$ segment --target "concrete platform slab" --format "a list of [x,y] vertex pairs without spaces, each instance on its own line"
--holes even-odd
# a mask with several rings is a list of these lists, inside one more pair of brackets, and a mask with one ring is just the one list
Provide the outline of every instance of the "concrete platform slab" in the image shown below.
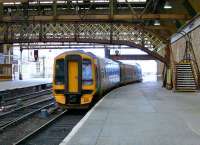
[[4,81],[0,82],[0,91],[10,90],[22,88],[28,87],[35,86],[43,84],[52,83],[52,79],[45,79],[41,78],[43,79],[39,78],[41,79],[34,79],[20,80]]
[[144,82],[146,83],[133,84],[116,89],[111,92],[102,99],[78,124],[66,138],[62,141],[60,145],[200,145],[200,93],[175,93],[164,88],[161,88],[161,83],[157,82]]

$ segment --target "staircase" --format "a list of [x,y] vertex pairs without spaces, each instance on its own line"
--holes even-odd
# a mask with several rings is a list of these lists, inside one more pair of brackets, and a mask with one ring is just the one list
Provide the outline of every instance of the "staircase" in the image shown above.
[[178,91],[196,91],[198,88],[195,80],[195,76],[194,78],[192,67],[190,63],[178,63],[180,64],[176,64],[176,81],[175,90]]

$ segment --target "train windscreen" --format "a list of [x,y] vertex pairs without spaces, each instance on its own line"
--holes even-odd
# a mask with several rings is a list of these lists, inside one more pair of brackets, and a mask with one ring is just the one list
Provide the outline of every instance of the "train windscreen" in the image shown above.
[[83,60],[82,67],[82,83],[85,85],[91,85],[93,81],[92,78],[92,65],[90,60]]
[[56,59],[55,72],[55,84],[60,85],[60,84],[64,84],[64,59],[58,59],[57,61]]

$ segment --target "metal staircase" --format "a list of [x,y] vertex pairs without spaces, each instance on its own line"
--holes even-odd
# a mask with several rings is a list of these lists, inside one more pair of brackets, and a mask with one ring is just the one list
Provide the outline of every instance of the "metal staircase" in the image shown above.
[[194,51],[191,41],[191,36],[188,34],[184,33],[186,42],[186,46],[183,58],[179,63],[175,62],[173,56],[172,57],[173,76],[173,84],[175,91],[197,91],[200,87],[200,73],[196,57]]
[[176,64],[176,81],[175,90],[178,91],[196,91],[198,88],[197,82],[196,82],[193,70],[192,65],[190,62],[186,63],[181,62],[181,63]]

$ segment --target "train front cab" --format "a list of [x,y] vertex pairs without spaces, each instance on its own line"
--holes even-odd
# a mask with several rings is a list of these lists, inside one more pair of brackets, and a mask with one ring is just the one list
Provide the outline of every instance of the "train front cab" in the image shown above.
[[95,67],[94,63],[95,59],[92,59],[92,57],[85,54],[80,53],[82,54],[77,53],[73,54],[67,54],[66,52],[66,55],[62,55],[61,57],[57,58],[55,62],[54,85],[53,84],[54,96],[55,98],[57,103],[61,106],[71,109],[82,108],[88,108],[89,105],[92,101],[94,95],[96,91],[95,68]]

